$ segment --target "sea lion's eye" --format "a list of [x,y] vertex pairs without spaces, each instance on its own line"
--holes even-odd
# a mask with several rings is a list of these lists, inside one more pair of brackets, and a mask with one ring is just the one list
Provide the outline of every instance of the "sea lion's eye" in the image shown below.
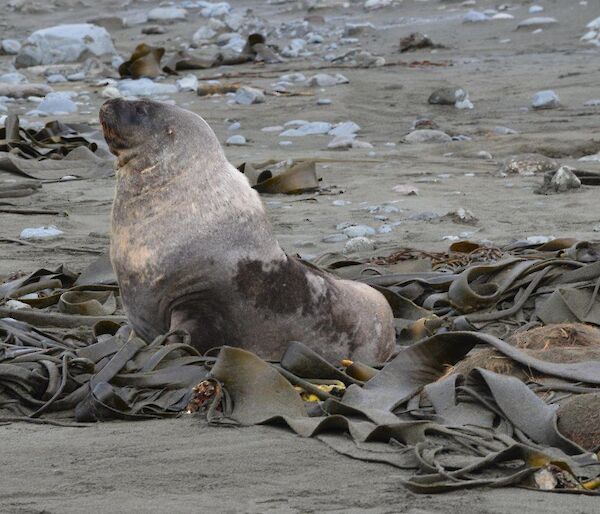
[[142,104],[138,104],[135,108],[136,115],[140,116],[144,116],[147,115],[147,109],[146,105]]

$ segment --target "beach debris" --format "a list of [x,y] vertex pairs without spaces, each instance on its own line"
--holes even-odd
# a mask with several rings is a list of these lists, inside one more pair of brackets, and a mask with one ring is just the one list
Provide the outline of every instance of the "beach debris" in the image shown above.
[[428,97],[428,103],[434,105],[453,105],[457,108],[462,109],[472,109],[473,105],[470,101],[466,89],[451,86],[437,89]]
[[519,132],[513,129],[506,127],[501,126],[497,126],[493,128],[494,133],[501,135],[514,135],[519,134]]
[[[333,128],[332,124],[325,122],[306,122],[298,119],[299,122],[297,128],[289,128],[278,135],[281,137],[301,137],[311,135],[320,135],[329,134]],[[285,124],[287,126],[289,122]]]
[[376,234],[375,229],[366,225],[356,225],[352,224],[352,225],[346,227],[342,229],[342,233],[351,238],[371,236]]
[[356,23],[352,22],[347,22],[344,26],[343,36],[347,38],[348,37],[354,37],[366,33],[372,33],[376,31],[376,27],[372,23],[368,22],[360,22]]
[[532,101],[532,107],[537,110],[546,109],[551,109],[556,108],[560,106],[560,100],[558,96],[554,91],[550,90],[544,90],[536,93],[535,94]]
[[576,170],[569,166],[563,165],[556,171],[550,171],[545,173],[544,177],[544,181],[541,187],[535,191],[538,194],[545,194],[562,193],[574,189],[579,189],[581,186],[581,181],[574,172]]
[[89,55],[103,57],[115,55],[116,51],[109,33],[102,27],[87,23],[60,25],[39,30],[32,33],[25,41],[15,59],[15,67],[20,68],[41,65],[75,62],[85,59]]
[[452,138],[447,134],[439,130],[425,129],[419,129],[411,132],[403,138],[403,142],[408,143],[414,144],[425,143],[429,144],[442,143],[447,143],[452,141]]
[[19,237],[26,240],[31,239],[49,239],[58,237],[64,234],[64,232],[58,229],[56,226],[52,225],[48,226],[33,228],[27,228],[22,230]]
[[392,189],[393,191],[402,195],[409,196],[414,196],[418,195],[419,189],[416,187],[412,185],[408,184],[403,184],[395,186]]
[[499,171],[501,175],[516,174],[527,176],[551,171],[553,172],[557,171],[559,167],[559,162],[539,154],[520,154],[508,157],[500,165]]
[[453,211],[449,212],[440,218],[443,220],[451,221],[458,224],[475,225],[479,221],[470,210],[461,207]]
[[198,79],[195,75],[189,74],[184,77],[176,81],[177,88],[181,91],[189,91],[196,92],[198,87]]
[[316,172],[316,162],[313,160],[299,160],[289,159],[284,161],[271,160],[263,163],[242,163],[238,168],[248,179],[252,187],[260,193],[275,194],[296,194],[314,191],[319,188],[319,181]]
[[265,99],[264,91],[252,87],[246,86],[241,86],[237,91],[233,100],[235,104],[245,105],[249,105],[261,103],[264,103]]
[[166,28],[164,26],[160,25],[150,25],[142,28],[141,33],[147,35],[158,35],[163,34],[166,32]]
[[[241,83],[231,83],[209,82],[205,82],[198,85],[197,90],[197,94],[200,96],[205,96],[218,94],[235,93],[241,87]],[[278,127],[279,130],[281,127]]]
[[145,77],[153,79],[159,76],[163,73],[160,64],[160,62],[165,53],[165,49],[161,47],[153,47],[144,43],[140,43],[134,50],[130,58],[119,66],[118,70],[120,77],[130,77],[134,79]]

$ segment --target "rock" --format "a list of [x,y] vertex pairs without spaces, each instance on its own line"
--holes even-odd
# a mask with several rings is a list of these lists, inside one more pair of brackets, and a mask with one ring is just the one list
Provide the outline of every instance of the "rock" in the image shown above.
[[493,158],[492,154],[490,152],[486,151],[479,151],[478,153],[477,151],[476,157],[485,160],[492,160]]
[[520,22],[517,26],[517,30],[524,29],[530,29],[545,28],[554,25],[558,23],[556,19],[551,17],[533,17],[524,20]]
[[400,40],[400,51],[401,53],[409,51],[413,51],[425,48],[437,48],[438,46],[433,43],[433,42],[427,35],[420,32],[415,32]]
[[22,74],[18,72],[11,72],[0,75],[0,82],[8,84],[23,84],[27,82],[27,78]]
[[392,190],[397,193],[408,196],[413,196],[418,194],[418,188],[414,186],[406,184],[402,184],[393,187]]
[[559,167],[558,162],[554,160],[538,154],[522,154],[518,155],[514,155],[509,157],[502,163],[499,171],[502,174],[516,174],[528,176],[549,171],[557,171]]
[[451,221],[455,223],[461,224],[474,225],[479,221],[473,214],[470,210],[465,209],[461,207],[454,211],[449,212],[440,219]]
[[458,109],[473,109],[474,107],[473,103],[472,103],[468,97],[468,93],[462,100],[457,100],[454,106]]
[[24,67],[62,63],[77,62],[91,55],[98,57],[116,54],[115,50],[109,33],[102,27],[90,24],[83,23],[81,24],[70,24],[60,25],[35,31],[27,38],[15,60],[15,67]]
[[342,135],[343,136],[338,136],[328,143],[327,148],[330,149],[348,149],[353,147],[354,141],[354,135],[350,136]]
[[226,144],[229,146],[242,146],[246,144],[246,139],[244,136],[240,135],[232,135],[226,140]]
[[534,5],[529,7],[528,11],[530,14],[534,14],[545,11],[544,10],[544,8],[538,5]]
[[547,172],[544,176],[544,182],[540,188],[534,192],[538,194],[546,194],[561,193],[573,189],[579,189],[581,186],[581,182],[574,172],[574,168],[567,166],[561,166],[556,172],[552,171]]
[[592,99],[585,102],[583,103],[584,107],[599,107],[600,105],[600,99]]
[[41,97],[53,91],[52,88],[45,84],[9,84],[0,82],[0,97],[20,98],[35,97]]
[[265,95],[261,90],[247,86],[243,86],[237,90],[234,98],[234,102],[241,105],[249,105],[253,104],[264,103],[265,99]]
[[214,38],[218,33],[213,29],[208,26],[202,26],[193,34],[192,39],[193,43],[198,46],[202,44],[207,40]]
[[186,19],[187,13],[186,9],[181,8],[169,7],[158,7],[151,10],[148,14],[148,21],[161,22],[173,22]]
[[519,132],[513,129],[501,126],[497,126],[492,130],[496,133],[500,135],[512,135],[519,134]]
[[491,19],[487,15],[479,11],[471,10],[464,15],[463,19],[463,23],[477,23],[489,21]]
[[266,133],[275,132],[280,132],[285,129],[284,128],[283,126],[267,126],[269,127],[264,127],[260,130],[263,132],[268,132]]
[[177,88],[181,91],[191,91],[196,92],[198,88],[198,80],[196,76],[191,74],[189,74],[184,77],[176,81]]
[[142,28],[142,34],[153,35],[165,34],[166,30],[163,26],[157,25],[152,25]]
[[304,74],[298,72],[296,73],[285,74],[280,77],[280,81],[285,82],[296,83],[305,82],[306,78]]
[[437,213],[430,211],[426,211],[418,213],[414,213],[409,216],[409,219],[413,221],[432,221],[440,219],[441,216]]
[[560,100],[558,96],[554,91],[550,90],[543,90],[545,91],[540,91],[535,94],[532,101],[532,107],[535,109],[551,109],[556,108],[560,106]]
[[600,17],[597,17],[586,25],[587,28],[591,30],[600,30]]
[[326,122],[306,122],[297,128],[289,129],[279,134],[280,137],[301,137],[309,135],[319,135],[328,134],[332,129],[331,124]]
[[351,121],[347,121],[339,124],[329,131],[328,134],[334,136],[352,136],[360,130],[360,126],[355,123]]
[[125,79],[121,80],[117,83],[117,87],[120,93],[124,96],[149,96],[173,94],[177,92],[178,90],[177,86],[170,84],[163,84],[157,83],[148,78],[143,78],[139,79]]
[[122,95],[120,91],[114,86],[106,86],[101,93],[101,97],[109,99],[114,98],[118,98],[122,97]]
[[332,100],[330,99],[323,98],[317,100],[316,104],[322,106],[326,105],[330,105],[332,104]]
[[342,232],[343,233],[350,238],[363,237],[373,235],[376,233],[375,229],[366,225],[353,225],[343,229]]
[[21,48],[21,44],[17,41],[13,39],[3,39],[0,43],[0,53],[8,55],[17,55]]
[[349,22],[345,24],[344,28],[343,37],[353,37],[357,36],[366,32],[375,32],[376,30],[375,26],[371,22],[353,23]]
[[305,49],[307,44],[305,40],[300,38],[293,38],[290,42],[281,52],[284,57],[295,58],[299,56]]
[[413,144],[418,143],[448,143],[453,139],[447,134],[439,130],[422,129],[413,131],[403,138],[404,142]]
[[549,236],[540,235],[536,236],[530,236],[526,238],[526,242],[527,242],[534,245],[539,245],[547,243],[555,239],[555,237],[553,236]]
[[343,251],[344,254],[348,254],[366,251],[371,251],[375,249],[374,243],[369,239],[365,237],[357,237],[349,240],[345,245]]
[[45,239],[58,237],[64,233],[64,232],[52,225],[50,226],[41,227],[33,228],[27,228],[22,231],[20,235],[20,239]]
[[206,2],[204,7],[200,12],[202,16],[208,18],[225,16],[227,14],[231,11],[231,7],[229,3],[225,2],[214,3],[210,3]]
[[241,123],[239,122],[233,122],[228,128],[227,130],[230,131],[235,131],[240,129],[241,127]]
[[329,87],[341,84],[349,83],[349,80],[344,76],[340,74],[331,75],[323,73],[320,73],[315,75],[308,79],[308,85],[314,87]]
[[366,0],[365,4],[364,5],[365,10],[373,10],[380,9],[387,6],[391,5],[392,1],[393,0]]
[[325,243],[336,243],[346,241],[348,240],[348,236],[344,234],[336,233],[338,234],[333,234],[323,237],[321,241]]
[[64,92],[50,92],[39,104],[36,110],[47,115],[56,115],[67,114],[77,112],[78,109],[76,104],[71,99],[69,94]]
[[436,90],[429,96],[428,101],[429,104],[438,105],[454,105],[458,102],[463,101],[468,98],[468,94],[463,88],[455,87],[444,87]]
[[5,304],[5,305],[8,309],[15,310],[26,309],[30,309],[33,307],[32,306],[26,303],[16,300],[8,300]]

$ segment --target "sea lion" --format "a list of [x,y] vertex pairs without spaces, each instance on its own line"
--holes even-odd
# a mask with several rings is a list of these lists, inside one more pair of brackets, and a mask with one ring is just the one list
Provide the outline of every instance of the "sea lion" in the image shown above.
[[279,359],[290,340],[301,341],[331,362],[350,357],[366,363],[380,363],[389,358],[395,346],[395,332],[391,308],[380,292],[361,283],[338,279],[286,254],[275,239],[262,202],[243,174],[229,163],[214,133],[205,121],[195,113],[156,101],[111,99],[100,108],[100,120],[109,149],[117,158],[117,187],[112,212],[111,258],[121,290],[122,300],[131,325],[137,334],[148,341],[170,330],[183,329],[190,333],[192,344],[201,352],[222,345],[239,346],[264,358]]

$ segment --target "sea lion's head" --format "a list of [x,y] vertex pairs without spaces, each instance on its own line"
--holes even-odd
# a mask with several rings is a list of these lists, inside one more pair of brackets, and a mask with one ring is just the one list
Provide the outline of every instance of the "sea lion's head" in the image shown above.
[[118,158],[118,164],[121,169],[127,164],[129,168],[141,170],[159,160],[163,162],[167,159],[176,162],[184,162],[191,149],[195,152],[201,151],[208,158],[213,159],[218,155],[222,155],[222,150],[215,135],[203,119],[194,113],[176,106],[146,99],[130,100],[118,98],[106,101],[100,108],[99,117],[105,139],[111,152]]

